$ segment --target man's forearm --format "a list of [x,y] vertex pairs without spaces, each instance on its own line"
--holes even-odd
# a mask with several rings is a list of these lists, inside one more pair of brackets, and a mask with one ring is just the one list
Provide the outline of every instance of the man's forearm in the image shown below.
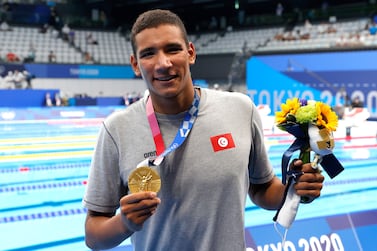
[[86,237],[85,241],[87,246],[93,250],[106,249],[112,248],[118,245],[134,233],[126,229],[122,221],[120,214],[111,217],[101,216],[88,216],[85,225]]
[[277,210],[280,206],[283,200],[285,187],[277,177],[275,176],[269,183],[263,184],[251,185],[249,191],[249,195],[252,201],[257,205],[265,209],[272,210]]

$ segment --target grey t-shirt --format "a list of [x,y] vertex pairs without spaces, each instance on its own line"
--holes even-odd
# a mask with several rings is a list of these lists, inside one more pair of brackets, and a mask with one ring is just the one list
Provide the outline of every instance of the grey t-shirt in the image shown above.
[[[146,221],[141,231],[136,232],[130,237],[136,251],[156,250],[205,251],[211,250],[224,251],[245,251],[244,230],[244,210],[250,182],[256,184],[268,182],[274,175],[264,144],[263,130],[259,115],[250,98],[243,94],[217,91],[202,88],[198,116],[194,125],[187,139],[178,149],[166,156],[159,168],[162,184],[158,197],[162,200],[155,214]],[[100,131],[89,175],[89,180],[83,202],[84,206],[91,210],[101,212],[114,212],[119,206],[119,199],[128,193],[127,184],[128,175],[143,159],[155,156],[155,146],[146,114],[145,105],[147,100],[143,99],[125,109],[109,116],[104,122]],[[176,115],[168,115],[156,114],[166,147],[172,142],[184,117],[183,113]]]

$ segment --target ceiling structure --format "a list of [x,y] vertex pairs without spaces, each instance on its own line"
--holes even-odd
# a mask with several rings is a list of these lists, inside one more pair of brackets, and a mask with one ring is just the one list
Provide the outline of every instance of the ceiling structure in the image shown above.
[[351,4],[363,1],[347,0],[309,0],[305,1],[299,0],[228,0],[221,1],[215,0],[85,0],[86,4],[91,8],[98,8],[104,11],[114,25],[130,27],[140,13],[147,10],[159,8],[171,10],[179,15],[185,23],[188,30],[191,31],[206,29],[214,18],[215,18],[219,24],[221,18],[225,18],[227,26],[241,26],[247,24],[247,19],[256,15],[265,14],[275,15],[277,5],[280,1],[283,5],[285,13],[291,12],[295,10],[307,10],[312,8],[321,9],[324,2],[329,6],[335,6],[341,4]]

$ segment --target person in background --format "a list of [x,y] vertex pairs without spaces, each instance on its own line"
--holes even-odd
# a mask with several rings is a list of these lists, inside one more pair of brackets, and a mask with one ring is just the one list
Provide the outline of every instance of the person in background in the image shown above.
[[86,43],[89,45],[98,45],[98,41],[94,38],[92,33],[88,33],[86,36]]
[[360,108],[364,107],[364,103],[362,101],[359,96],[357,96],[352,100],[351,105],[351,107],[354,108]]
[[86,64],[93,64],[94,62],[94,61],[91,55],[88,51],[85,51],[83,55],[83,62]]
[[3,55],[3,53],[0,47],[0,63],[5,62],[6,62],[6,55]]
[[16,69],[14,72],[14,78],[13,76],[14,85],[15,89],[22,89],[24,86],[25,78],[24,74],[20,71]]
[[20,58],[15,53],[11,51],[9,51],[6,55],[6,61],[12,63],[16,62],[20,62]]
[[8,89],[12,89],[14,85],[14,76],[13,71],[8,71],[6,76],[4,78],[4,83],[6,84],[6,88]]
[[75,47],[75,31],[72,29],[70,29],[68,36],[68,41],[69,45]]
[[53,105],[52,98],[51,100],[51,95],[48,91],[45,95],[45,105],[48,107],[52,107]]
[[0,24],[0,31],[12,31],[12,29],[9,24],[5,21],[2,21]]
[[64,23],[64,24],[61,30],[62,36],[62,38],[63,40],[68,42],[69,38],[69,34],[71,30],[71,29],[67,23]]
[[31,43],[30,43],[27,55],[26,56],[24,59],[24,63],[31,63],[35,61],[36,54],[36,50],[33,44]]
[[[255,106],[249,96],[234,92],[222,92],[194,86],[190,70],[196,59],[196,51],[193,43],[189,41],[187,33],[181,19],[171,11],[155,9],[141,14],[133,25],[131,37],[133,52],[130,61],[135,74],[142,77],[147,84],[148,94],[123,110],[112,114],[104,121],[99,133],[92,161],[83,204],[88,209],[85,225],[85,239],[88,247],[97,250],[115,247],[130,237],[135,251],[155,250],[206,251],[211,250],[246,251],[244,213],[247,195],[256,205],[269,210],[278,210],[283,200],[285,187],[275,175],[266,151],[261,119]],[[309,203],[319,196],[323,185],[324,176],[300,160],[295,160],[290,163],[291,168],[304,171],[295,184],[296,194],[307,197]],[[144,174],[138,172],[145,169]]]
[[48,55],[48,62],[51,63],[55,63],[57,59],[56,54],[55,55],[54,51],[51,50]]
[[43,34],[47,33],[48,29],[49,29],[49,25],[46,23],[42,25],[39,29],[39,33]]
[[60,32],[62,27],[62,20],[56,8],[54,7],[50,7],[50,14],[48,20],[48,26],[52,29],[57,31]]
[[55,106],[62,106],[62,101],[59,93],[55,93],[55,98],[54,96],[55,102]]
[[35,77],[35,75],[26,70],[24,70],[23,73],[26,83],[26,89],[32,89],[32,81]]
[[282,16],[284,11],[284,7],[283,7],[282,3],[278,2],[280,3],[277,3],[276,10],[276,16],[280,17]]

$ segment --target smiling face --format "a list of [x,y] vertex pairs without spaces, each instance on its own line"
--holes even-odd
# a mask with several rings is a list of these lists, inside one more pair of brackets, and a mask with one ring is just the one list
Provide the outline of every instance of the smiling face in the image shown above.
[[195,63],[196,54],[195,49],[192,43],[187,43],[184,38],[182,32],[178,26],[170,24],[163,24],[156,27],[147,28],[135,35],[135,51],[136,55],[131,55],[131,64],[136,75],[141,76],[145,81],[149,90],[154,103],[159,100],[168,99],[176,99],[180,97],[189,96],[192,101],[193,93],[193,86],[190,69],[190,65]]

